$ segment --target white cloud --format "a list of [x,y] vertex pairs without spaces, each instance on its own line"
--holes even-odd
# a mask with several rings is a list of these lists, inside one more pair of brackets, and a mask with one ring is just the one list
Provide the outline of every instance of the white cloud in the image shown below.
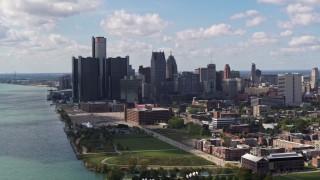
[[303,5],[299,3],[295,4],[289,4],[286,9],[287,13],[291,15],[291,14],[295,14],[308,13],[314,10],[313,9],[313,8],[309,6]]
[[2,10],[0,13],[4,22],[9,25],[20,26],[32,28],[44,28],[49,29],[55,27],[59,19],[79,14],[85,12],[89,12],[99,7],[98,6],[104,2],[101,0],[49,0],[51,1],[44,0],[0,0],[0,9]]
[[249,47],[264,46],[277,43],[278,41],[278,39],[270,35],[265,32],[257,32],[253,33],[251,38],[246,42],[243,42],[239,43],[240,46]]
[[205,38],[216,37],[228,35],[241,35],[245,34],[245,31],[241,29],[235,29],[230,26],[231,25],[225,24],[217,24],[212,26],[208,28],[202,28],[195,30],[196,29],[192,29],[181,31],[176,33],[178,41],[179,40],[196,39]]
[[246,26],[252,27],[250,26],[256,26],[260,24],[264,21],[264,18],[260,16],[256,16],[258,17],[254,17],[253,19],[249,20],[246,21]]
[[320,43],[319,38],[312,36],[301,36],[299,37],[293,37],[289,43],[290,46],[300,46],[315,45]]
[[257,2],[262,3],[272,4],[276,5],[280,5],[284,4],[288,2],[288,0],[257,0]]
[[293,35],[293,31],[291,30],[287,30],[282,32],[281,31],[280,36],[284,37]]
[[259,13],[257,10],[248,10],[244,13],[239,13],[234,15],[229,18],[232,19],[239,19],[249,17],[255,16],[260,14]]
[[314,13],[305,13],[303,14],[297,14],[292,16],[291,18],[291,22],[295,25],[301,25],[305,26],[313,24],[317,24],[320,23],[320,14]]
[[320,51],[320,46],[306,46],[304,47],[289,47],[281,48],[279,52],[274,52],[275,56],[277,54],[283,54],[290,55],[298,53],[315,52]]
[[131,56],[132,53],[152,52],[152,46],[144,42],[138,41],[131,39],[121,39],[121,40],[114,42],[110,43],[110,45],[108,45],[108,54],[110,54],[110,56],[123,56],[128,55],[129,52]]
[[310,4],[309,2],[305,2],[301,0],[300,3],[297,3],[289,4],[286,9],[286,12],[288,16],[289,20],[287,21],[278,21],[278,26],[279,28],[290,29],[294,28],[296,26],[306,26],[314,24],[319,24],[320,22],[320,14],[316,12],[315,11],[314,6],[315,8],[315,4]]
[[278,21],[277,24],[278,27],[282,29],[291,29],[295,26],[289,21]]
[[141,35],[143,36],[156,34],[160,32],[167,27],[168,23],[160,18],[158,14],[155,13],[151,14],[140,15],[138,14],[130,14],[128,13],[124,10],[120,10],[116,11],[110,16],[105,20],[100,21],[100,26],[108,32],[108,34],[115,35]]

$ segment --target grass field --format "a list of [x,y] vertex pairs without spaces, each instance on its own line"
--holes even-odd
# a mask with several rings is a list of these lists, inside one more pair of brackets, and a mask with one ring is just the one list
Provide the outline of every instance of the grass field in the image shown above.
[[139,165],[148,165],[171,166],[193,166],[212,165],[214,164],[202,158],[198,157],[194,155],[178,149],[175,147],[146,134],[139,134],[135,135],[119,135],[115,136],[113,142],[123,154],[121,156],[117,156],[110,158],[106,161],[109,164],[124,165],[128,165],[133,162]]
[[121,148],[119,149],[118,147],[118,150],[123,151],[131,151],[150,150],[159,150],[172,149],[176,149],[175,147],[171,146],[171,145],[159,140],[148,135],[133,136],[123,135],[117,135],[113,141],[115,145],[118,145],[119,144]]
[[132,152],[126,152],[124,153],[120,156],[113,157],[107,160],[107,163],[121,165],[128,165],[132,162],[136,162],[139,165],[149,165],[170,166],[193,166],[214,165],[210,162],[204,159],[191,154],[181,150],[161,150],[159,151],[154,151]]
[[295,174],[290,174],[282,176],[276,176],[275,175],[274,180],[316,180],[320,179],[320,172],[313,172],[315,173],[311,173]]
[[183,130],[173,129],[165,128],[167,129],[162,129],[158,128],[160,129],[154,129],[152,130],[162,135],[171,139],[182,143],[190,146],[191,144],[193,147],[193,143],[192,139],[199,139],[209,137],[207,136],[203,136],[191,134]]

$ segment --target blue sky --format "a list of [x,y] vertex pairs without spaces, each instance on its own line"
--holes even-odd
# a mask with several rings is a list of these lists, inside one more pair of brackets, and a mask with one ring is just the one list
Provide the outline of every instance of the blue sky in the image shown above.
[[71,72],[71,56],[90,56],[91,49],[90,45],[91,36],[103,36],[107,38],[107,56],[112,57],[129,55],[131,63],[136,70],[139,65],[150,66],[151,51],[163,50],[168,57],[170,50],[175,57],[179,71],[192,71],[198,67],[204,67],[211,61],[216,64],[218,70],[222,70],[225,64],[229,64],[233,70],[249,70],[253,61],[260,70],[310,69],[319,66],[320,44],[320,0],[239,0],[235,1],[207,0],[196,1],[191,0],[81,0],[0,0],[0,73],[11,73],[15,71],[19,73],[44,72]]

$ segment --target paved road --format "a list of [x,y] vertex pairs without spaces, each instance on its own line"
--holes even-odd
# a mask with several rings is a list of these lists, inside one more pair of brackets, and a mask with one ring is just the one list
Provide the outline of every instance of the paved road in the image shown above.
[[223,166],[227,163],[236,163],[234,162],[225,161],[212,155],[206,153],[192,148],[183,144],[168,138],[160,134],[145,128],[141,126],[137,126],[139,127],[147,133],[158,139],[174,146],[180,149],[195,155],[198,156],[199,156],[207,160],[216,164],[216,165]]

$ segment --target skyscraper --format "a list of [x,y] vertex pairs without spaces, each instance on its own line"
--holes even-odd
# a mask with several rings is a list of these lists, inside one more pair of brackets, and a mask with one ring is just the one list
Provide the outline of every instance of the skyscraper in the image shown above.
[[124,57],[108,58],[107,60],[109,64],[108,63],[109,70],[108,68],[109,90],[109,98],[115,100],[119,100],[121,99],[120,92],[121,92],[120,87],[120,80],[124,78],[124,77],[128,75],[129,63],[129,56]]
[[79,56],[77,60],[74,56],[72,59],[72,65],[73,73],[72,71],[73,79],[73,98],[78,101],[81,102],[91,101],[95,101],[100,99],[99,92],[98,78],[99,76],[99,59],[97,58],[93,58],[89,57],[85,58]]
[[216,90],[216,65],[214,64],[208,64],[207,67],[207,77],[206,88],[206,92],[215,92]]
[[92,57],[94,58],[98,58],[99,60],[99,84],[98,83],[99,91],[99,96],[102,98],[107,98],[108,94],[108,82],[107,75],[108,63],[106,57],[107,53],[106,52],[106,38],[102,37],[92,37]]
[[224,71],[224,79],[226,79],[230,78],[230,68],[229,64],[225,64]]
[[92,49],[94,53],[92,56],[92,57],[102,59],[102,58],[106,58],[106,38],[102,37],[92,37],[92,40],[95,41],[91,44],[93,45]]
[[253,62],[252,64],[251,69],[251,75],[250,79],[252,83],[252,86],[254,86],[256,79],[256,66]]
[[279,74],[278,77],[278,95],[281,96],[285,97],[285,101],[287,105],[298,105],[302,103],[302,85],[301,74]]
[[311,74],[311,79],[310,83],[311,85],[311,89],[315,89],[317,90],[318,88],[319,74],[318,68],[316,67],[312,69]]
[[157,96],[161,93],[159,92],[161,83],[165,82],[166,80],[166,63],[165,56],[164,52],[152,52],[151,63],[151,83],[153,86],[155,90],[155,96]]
[[151,82],[151,74],[150,76],[151,72],[150,73],[151,69],[150,67],[144,67],[141,65],[140,67],[139,65],[139,69],[138,71],[140,75],[144,75],[145,80],[145,84],[146,83],[150,84]]
[[178,73],[177,70],[177,66],[174,56],[172,56],[171,52],[170,55],[167,60],[166,65],[166,79],[168,79],[172,80],[173,79],[173,75]]

